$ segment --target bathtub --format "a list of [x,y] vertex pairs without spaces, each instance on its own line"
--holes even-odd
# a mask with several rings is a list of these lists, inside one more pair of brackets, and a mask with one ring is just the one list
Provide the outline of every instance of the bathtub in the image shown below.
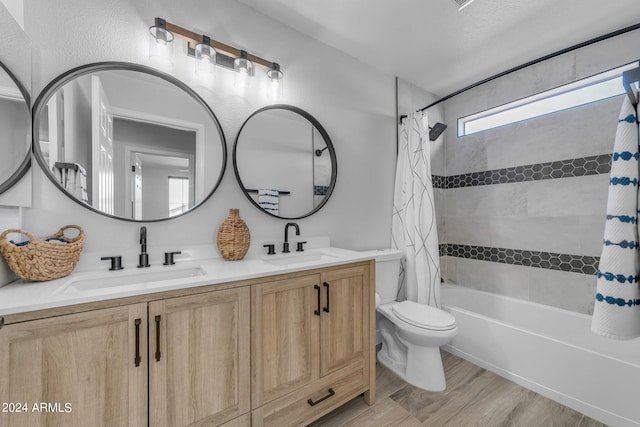
[[443,349],[525,387],[611,426],[640,426],[640,338],[628,341],[617,341],[598,336],[590,332],[591,316],[534,303],[475,290],[451,284],[443,284],[441,291],[444,309],[456,316],[459,329],[458,335]]

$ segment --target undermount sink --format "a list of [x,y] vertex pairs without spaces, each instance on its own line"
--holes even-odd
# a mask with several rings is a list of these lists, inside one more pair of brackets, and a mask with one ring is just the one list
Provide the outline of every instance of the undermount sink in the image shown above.
[[82,277],[76,277],[71,279],[55,293],[79,292],[83,293],[114,290],[121,287],[133,285],[144,285],[150,283],[156,283],[170,280],[195,277],[204,275],[205,271],[199,266],[169,267],[159,267],[153,271],[133,270],[123,270]]
[[294,253],[282,255],[274,255],[261,258],[269,264],[281,266],[282,265],[302,264],[306,263],[324,261],[332,261],[337,259],[336,256],[323,252],[303,252],[299,253]]

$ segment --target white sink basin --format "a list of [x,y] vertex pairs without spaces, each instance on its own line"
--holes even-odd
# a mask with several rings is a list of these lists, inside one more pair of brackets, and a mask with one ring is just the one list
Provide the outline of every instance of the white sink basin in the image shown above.
[[302,252],[300,253],[294,253],[283,255],[274,255],[263,257],[263,261],[270,264],[279,266],[286,265],[290,265],[310,263],[324,261],[334,261],[339,257],[323,252]]
[[71,278],[70,280],[54,293],[68,293],[72,292],[89,293],[114,291],[120,288],[133,285],[138,286],[143,286],[150,283],[157,283],[170,280],[195,277],[204,275],[205,271],[199,266],[183,266],[159,267],[151,271],[127,269],[116,271]]

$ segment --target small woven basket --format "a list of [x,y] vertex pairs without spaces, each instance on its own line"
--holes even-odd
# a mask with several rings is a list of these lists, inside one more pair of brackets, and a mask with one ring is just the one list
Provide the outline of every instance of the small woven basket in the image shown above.
[[229,211],[229,215],[222,224],[218,230],[217,241],[218,248],[224,260],[241,260],[246,254],[248,250],[250,242],[250,234],[249,229],[244,221],[239,216],[239,209],[232,207]]
[[[85,234],[81,227],[74,225],[67,225],[54,234],[44,239],[36,239],[31,233],[18,229],[9,229],[0,234],[0,252],[13,272],[24,280],[35,281],[47,281],[66,276],[72,272],[76,266],[83,248],[85,240]],[[25,235],[29,238],[29,244],[18,246],[10,242],[6,237],[12,233],[19,233]],[[78,236],[71,238],[64,236],[64,231],[71,228],[79,230]],[[66,243],[47,242],[50,238],[61,239]]]

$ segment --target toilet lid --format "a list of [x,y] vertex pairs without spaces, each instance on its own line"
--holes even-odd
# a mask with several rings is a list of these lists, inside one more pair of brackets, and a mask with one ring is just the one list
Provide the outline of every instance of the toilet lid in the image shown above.
[[456,320],[454,316],[447,312],[437,308],[407,300],[393,305],[393,311],[396,316],[402,320],[410,324],[424,329],[437,330],[446,330],[453,329],[456,325]]

